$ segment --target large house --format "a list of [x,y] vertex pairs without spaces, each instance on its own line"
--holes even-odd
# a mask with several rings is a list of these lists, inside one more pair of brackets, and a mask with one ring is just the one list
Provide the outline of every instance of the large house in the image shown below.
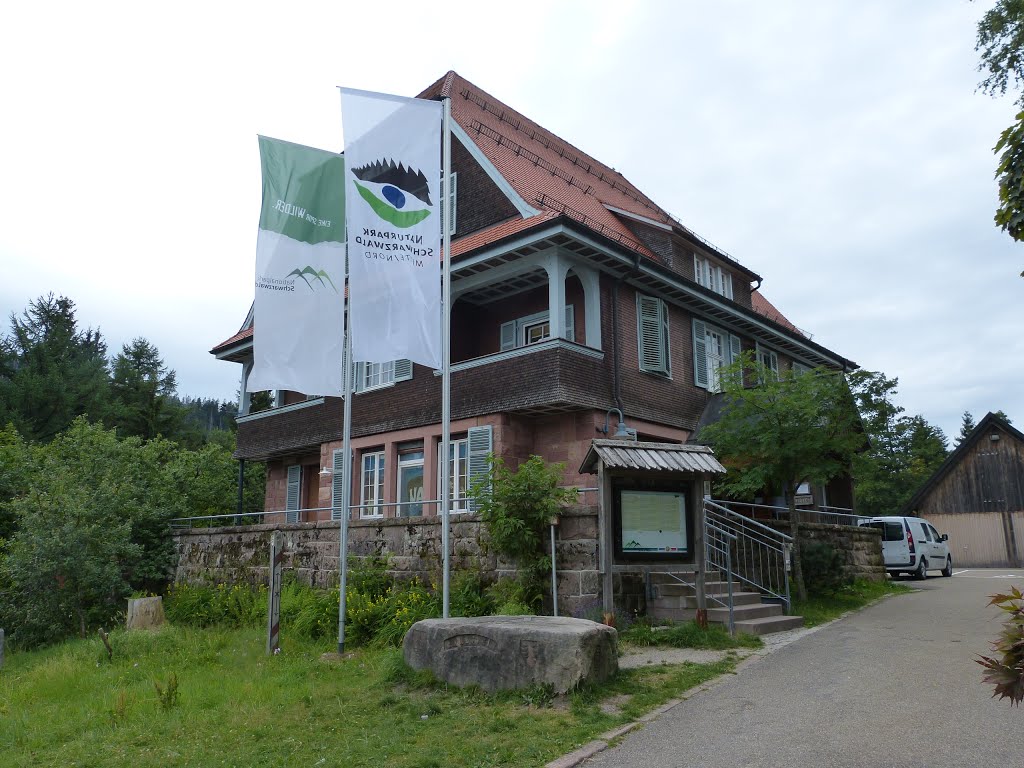
[[[580,472],[593,440],[612,435],[622,416],[629,431],[644,442],[686,443],[718,389],[719,370],[742,351],[750,351],[774,370],[821,366],[848,371],[856,364],[817,343],[790,322],[761,294],[762,277],[680,223],[619,173],[491,96],[452,71],[419,94],[425,99],[451,98],[453,192],[446,217],[452,232],[452,483],[455,511],[467,511],[466,491],[491,452],[513,464],[534,454],[566,464],[566,485],[593,486],[594,478]],[[441,379],[439,372],[400,359],[386,364],[358,364],[352,414],[354,520],[434,516],[440,487]],[[282,511],[282,522],[311,522],[331,519],[332,498],[338,493],[343,401],[294,391],[275,392],[271,409],[250,413],[246,381],[259,322],[250,315],[240,330],[211,351],[217,358],[242,364],[237,458],[267,463],[266,510]],[[828,504],[852,507],[848,482],[826,490]]]

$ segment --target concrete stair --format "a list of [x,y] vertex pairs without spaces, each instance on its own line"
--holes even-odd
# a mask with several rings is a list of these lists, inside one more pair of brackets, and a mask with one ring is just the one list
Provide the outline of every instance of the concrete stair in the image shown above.
[[[756,635],[761,635],[793,629],[803,626],[803,618],[799,616],[786,616],[782,605],[776,602],[765,600],[760,592],[750,591],[734,583],[733,602],[733,615],[736,631]],[[651,618],[676,621],[690,621],[696,616],[697,600],[694,588],[665,575],[651,574],[653,597],[647,600],[647,613]],[[728,583],[723,581],[715,574],[708,574],[705,584],[709,623],[728,625],[728,608],[721,607],[712,597],[726,601],[728,593]],[[692,578],[692,574],[687,574],[684,578]]]

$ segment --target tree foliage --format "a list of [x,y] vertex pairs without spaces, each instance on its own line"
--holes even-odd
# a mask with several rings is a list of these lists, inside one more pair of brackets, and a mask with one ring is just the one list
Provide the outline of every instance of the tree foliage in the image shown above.
[[122,350],[113,360],[111,366],[111,386],[115,408],[115,421],[123,435],[151,439],[159,435],[173,437],[177,431],[183,416],[181,408],[171,399],[176,392],[176,373],[167,368],[156,347],[144,338],[138,338],[123,346]]
[[947,455],[946,439],[941,429],[930,424],[921,415],[905,416],[903,408],[894,402],[898,384],[898,378],[888,378],[883,373],[860,370],[847,375],[868,441],[867,450],[857,453],[853,462],[858,513],[866,515],[896,514],[913,493],[934,471]]
[[551,561],[546,542],[550,524],[564,506],[576,501],[577,489],[559,487],[565,469],[563,464],[546,465],[541,457],[533,455],[515,471],[508,469],[500,457],[490,457],[488,474],[473,486],[470,494],[476,499],[480,515],[488,530],[490,542],[495,551],[515,563],[520,573],[520,582],[529,602],[537,602],[541,598],[545,578],[550,575]]
[[[994,96],[1003,96],[1009,90],[1021,91],[1024,86],[1024,0],[1000,0],[978,21],[976,49],[980,54],[979,70],[988,73],[979,85],[980,90]],[[993,150],[999,157],[996,174],[999,190],[999,203],[994,217],[995,223],[1015,240],[1024,240],[1024,110],[1017,113],[1014,123],[1002,132]],[[1020,93],[1015,102],[1024,107],[1024,93]]]
[[12,313],[10,333],[0,341],[0,423],[12,422],[24,437],[32,441],[50,441],[80,416],[86,415],[95,420],[101,420],[109,414],[109,395],[106,345],[98,329],[80,329],[75,314],[74,302],[64,296],[56,297],[52,294],[32,301],[20,317]]
[[[798,594],[802,600],[806,595],[801,572],[797,518],[795,511],[795,489],[804,481],[823,484],[849,470],[853,456],[865,444],[855,409],[842,374],[821,368],[799,374],[787,369],[781,376],[757,362],[749,352],[723,370],[721,381],[725,400],[720,419],[702,429],[698,438],[712,446],[729,472],[718,485],[727,493],[740,498],[750,498],[769,489],[782,489],[790,509],[791,529],[794,540],[794,575]],[[757,386],[746,386],[745,382],[757,382]]]

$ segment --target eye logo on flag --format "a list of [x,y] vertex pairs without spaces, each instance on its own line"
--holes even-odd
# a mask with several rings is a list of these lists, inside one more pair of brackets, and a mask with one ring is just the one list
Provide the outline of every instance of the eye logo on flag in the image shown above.
[[377,216],[392,225],[401,228],[408,228],[420,223],[432,213],[428,183],[424,174],[389,160],[379,161],[351,170],[357,180],[354,184],[359,194]]

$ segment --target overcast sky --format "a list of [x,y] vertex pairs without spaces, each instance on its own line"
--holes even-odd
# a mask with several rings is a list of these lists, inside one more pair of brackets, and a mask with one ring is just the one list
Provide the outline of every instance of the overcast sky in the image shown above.
[[234,399],[240,367],[213,359],[207,350],[238,330],[252,299],[260,184],[257,133],[340,152],[343,142],[337,85],[413,96],[450,68],[621,173],[684,223],[763,276],[763,294],[817,341],[867,368],[900,378],[900,403],[955,436],[963,413],[1002,409],[1024,427],[1023,248],[995,228],[994,142],[1016,113],[1011,97],[996,100],[977,92],[975,27],[989,0],[702,2],[393,3],[291,2],[113,3],[9,3],[1,29],[0,312],[21,312],[31,299],[52,291],[75,300],[81,324],[101,328],[112,353],[137,335],[151,340],[177,374],[180,394]]

